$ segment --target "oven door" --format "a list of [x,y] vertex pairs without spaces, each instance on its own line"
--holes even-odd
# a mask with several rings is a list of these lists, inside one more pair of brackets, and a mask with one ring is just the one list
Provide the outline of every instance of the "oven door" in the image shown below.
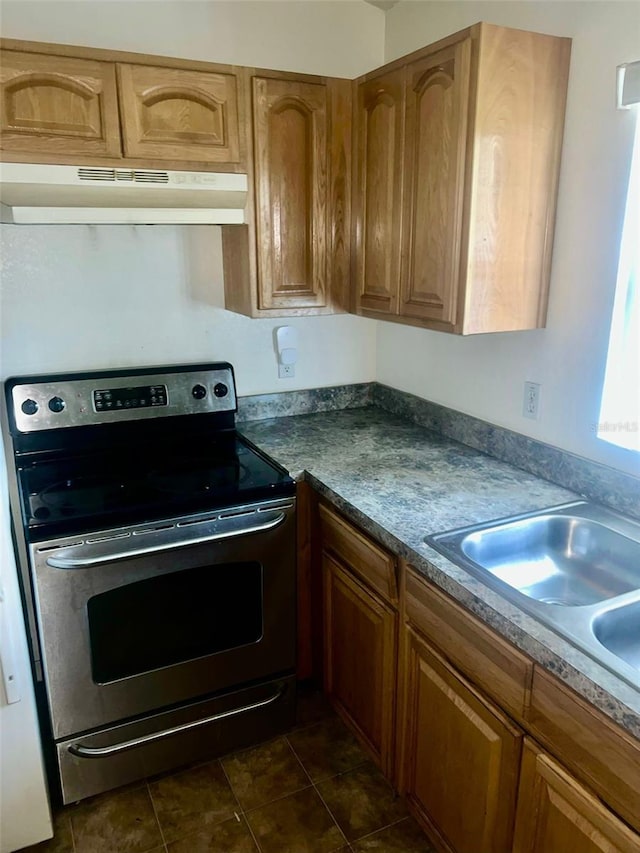
[[295,664],[295,502],[294,498],[223,510],[217,515],[108,531],[74,540],[40,543],[31,547],[36,602],[54,739],[61,738],[292,671]]

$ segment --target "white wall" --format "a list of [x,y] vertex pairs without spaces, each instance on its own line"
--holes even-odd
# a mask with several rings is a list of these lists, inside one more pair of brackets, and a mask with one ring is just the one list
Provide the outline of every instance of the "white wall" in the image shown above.
[[279,380],[272,330],[286,321],[250,319],[224,310],[220,227],[209,226],[4,226],[2,237],[2,370],[5,376],[40,371],[98,369],[121,366],[184,363],[216,359],[227,359],[234,365],[240,395],[372,380],[375,368],[375,324],[349,315],[286,320],[299,330],[299,359],[294,380]]
[[[0,237],[2,254],[0,376],[32,372],[228,359],[235,365],[240,395],[374,380],[375,376],[376,323],[347,315],[324,318],[302,318],[289,321],[299,330],[300,348],[295,380],[278,380],[272,330],[286,321],[252,320],[224,310],[220,228],[216,227],[42,226],[2,226]],[[76,44],[351,77],[383,62],[384,14],[360,0],[285,2],[218,2],[145,0],[3,0],[0,6],[3,37]]]
[[353,78],[382,64],[384,47],[384,14],[361,0],[0,0],[0,23],[3,37],[126,50],[218,62]]
[[[640,5],[636,2],[401,2],[386,14],[386,60],[390,60],[481,20],[492,23],[572,37],[573,44],[547,329],[529,332],[461,338],[380,322],[378,332],[378,380],[623,470],[640,474],[638,455],[597,440],[593,428],[598,419],[624,205],[633,140],[634,114],[615,110],[615,68],[619,63],[640,59]],[[523,384],[527,380],[542,384],[540,418],[536,422],[522,417]]]

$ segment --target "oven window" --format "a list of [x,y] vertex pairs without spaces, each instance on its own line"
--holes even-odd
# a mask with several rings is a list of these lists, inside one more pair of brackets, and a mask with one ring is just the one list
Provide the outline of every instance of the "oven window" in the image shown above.
[[262,565],[257,562],[235,562],[228,565],[204,566],[138,581],[92,597],[87,602],[93,679],[97,683],[104,683],[257,642],[263,634],[262,603]]

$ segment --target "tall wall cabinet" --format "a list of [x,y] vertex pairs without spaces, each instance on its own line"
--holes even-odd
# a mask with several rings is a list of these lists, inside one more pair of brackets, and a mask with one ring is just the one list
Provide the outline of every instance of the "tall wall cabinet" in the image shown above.
[[354,189],[355,308],[362,315],[464,334],[526,329],[544,325],[545,318],[571,40],[480,24],[396,61],[358,80],[354,119],[357,180]]
[[246,226],[223,227],[226,308],[256,317],[336,313],[348,308],[350,265],[349,223],[350,219],[351,86],[349,81],[270,72],[247,72],[247,100],[251,103],[252,131],[248,146],[253,153],[248,171],[252,185]]

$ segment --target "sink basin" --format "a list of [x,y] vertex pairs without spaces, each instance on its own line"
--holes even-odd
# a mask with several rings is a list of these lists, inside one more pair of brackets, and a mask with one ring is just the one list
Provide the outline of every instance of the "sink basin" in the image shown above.
[[477,578],[500,593],[640,691],[640,523],[598,506],[580,501],[540,511],[428,536],[425,542]]
[[635,669],[640,672],[640,600],[636,602],[605,612],[594,619],[592,628],[595,638],[609,651]]
[[519,592],[543,603],[565,606],[587,606],[622,594],[640,587],[640,544],[595,521],[570,515],[543,515],[468,533],[459,544],[460,550],[467,558]]

